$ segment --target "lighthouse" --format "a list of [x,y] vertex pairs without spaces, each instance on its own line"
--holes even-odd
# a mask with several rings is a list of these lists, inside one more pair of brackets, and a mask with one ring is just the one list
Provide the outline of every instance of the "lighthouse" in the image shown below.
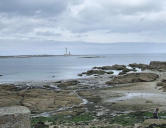
[[65,54],[63,55],[68,56],[72,55],[71,54],[70,50],[69,53],[67,48],[65,48]]

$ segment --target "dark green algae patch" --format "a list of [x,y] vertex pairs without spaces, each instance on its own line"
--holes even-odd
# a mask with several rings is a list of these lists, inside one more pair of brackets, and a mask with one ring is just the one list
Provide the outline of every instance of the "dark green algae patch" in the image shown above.
[[[48,117],[39,117],[33,118],[31,119],[32,127],[33,128],[48,128],[47,124],[46,126],[45,123],[46,122],[50,122],[54,125],[63,124],[67,123],[70,124],[74,124],[76,125],[80,123],[83,124],[87,124],[91,122],[93,120],[99,118],[97,117],[96,117],[90,113],[84,113],[79,115],[73,116],[60,115]],[[110,124],[118,124],[124,126],[134,126],[134,124],[138,123],[142,123],[147,119],[152,119],[153,117],[153,113],[151,112],[144,111],[141,111],[137,112],[133,112],[126,114],[119,114],[113,117],[101,117],[103,118],[100,120],[104,119]],[[166,112],[160,112],[159,115],[160,119],[166,119]],[[152,126],[152,128],[157,128],[154,126]],[[95,126],[93,127],[95,128]],[[159,126],[158,128],[160,128]],[[41,126],[43,127],[40,127]]]
[[[44,123],[46,122],[50,122],[53,124],[51,125],[63,124],[67,123],[70,124],[74,124],[72,123],[76,124],[82,122],[80,123],[84,123],[86,124],[93,120],[95,118],[89,113],[84,113],[79,115],[73,116],[60,115],[48,117],[36,117],[31,119],[32,128],[48,128],[48,126],[44,126]],[[43,124],[43,127],[37,127],[41,124]]]

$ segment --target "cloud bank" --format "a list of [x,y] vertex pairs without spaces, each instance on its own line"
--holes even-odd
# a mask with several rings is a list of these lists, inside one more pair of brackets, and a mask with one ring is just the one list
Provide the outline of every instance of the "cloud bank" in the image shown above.
[[23,40],[39,40],[70,41],[98,42],[100,43],[107,42],[111,43],[112,42],[166,42],[165,32],[166,32],[165,25],[166,27],[166,1],[162,0],[156,0],[158,1],[150,0],[4,0],[0,2],[0,39],[7,40],[12,40],[16,39]]

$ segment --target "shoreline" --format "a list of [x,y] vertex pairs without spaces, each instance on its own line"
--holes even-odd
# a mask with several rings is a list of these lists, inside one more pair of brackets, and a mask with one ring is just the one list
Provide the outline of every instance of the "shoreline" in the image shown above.
[[[155,108],[159,107],[161,111],[166,113],[165,103],[166,95],[162,87],[157,84],[162,81],[166,76],[166,65],[164,68],[162,62],[158,62],[157,65],[160,68],[156,68],[156,63],[152,62],[148,65],[142,64],[129,64],[133,68],[128,68],[128,66],[120,65],[116,65],[99,67],[95,67],[88,71],[82,73],[90,78],[83,78],[53,81],[37,82],[28,82],[14,83],[15,87],[11,84],[0,84],[0,103],[2,102],[1,106],[14,105],[22,105],[28,107],[32,112],[32,121],[37,122],[44,118],[46,122],[51,118],[55,118],[55,116],[61,116],[56,120],[60,120],[62,115],[64,121],[72,118],[80,118],[79,116],[85,116],[88,120],[89,126],[93,123],[93,119],[100,121],[101,125],[104,120],[109,124],[109,121],[112,121],[122,115],[124,116],[127,114],[131,120],[130,116],[133,112],[136,113],[141,113],[143,111],[150,113],[152,113]],[[112,74],[111,70],[116,70],[121,71],[116,75]],[[132,70],[136,67],[140,67],[143,71]],[[61,123],[63,124],[55,123],[59,126],[69,124]],[[121,125],[122,122],[117,122]],[[76,126],[75,124],[70,127]],[[163,70],[161,70],[162,66]],[[83,117],[80,119],[84,119]],[[133,125],[132,123],[129,125]],[[84,128],[84,124],[82,124]]]

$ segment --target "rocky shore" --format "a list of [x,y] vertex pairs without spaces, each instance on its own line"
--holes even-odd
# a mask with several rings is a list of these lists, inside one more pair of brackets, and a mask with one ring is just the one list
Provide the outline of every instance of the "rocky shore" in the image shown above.
[[[32,127],[35,128],[157,128],[164,128],[166,125],[166,101],[165,103],[166,95],[166,79],[165,81],[166,73],[166,62],[162,62],[152,61],[149,65],[143,64],[137,64],[135,63],[127,65],[114,65],[110,66],[96,67],[86,72],[78,74],[81,76],[92,76],[89,77],[71,80],[65,80],[53,82],[37,83],[30,83],[0,84],[0,107],[13,106],[21,105],[27,107],[31,110],[32,114]],[[153,110],[157,107],[161,108],[160,109],[159,117],[160,115],[161,120],[152,120]],[[116,75],[113,73],[117,70],[120,74]]]

